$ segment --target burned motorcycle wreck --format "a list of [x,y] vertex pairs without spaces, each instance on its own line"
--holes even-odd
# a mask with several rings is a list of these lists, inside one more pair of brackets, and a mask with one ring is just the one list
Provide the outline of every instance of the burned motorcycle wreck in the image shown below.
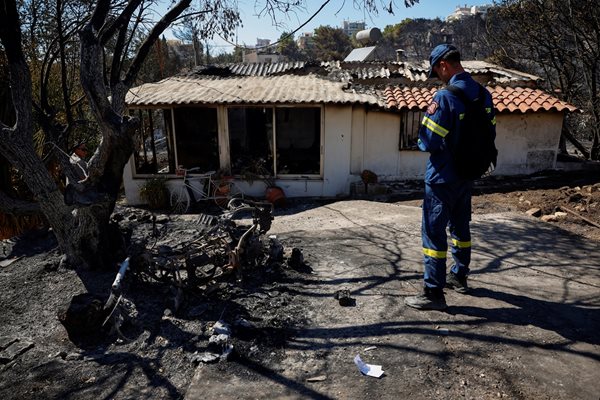
[[[134,271],[147,274],[156,280],[173,282],[178,287],[198,288],[223,275],[235,273],[238,279],[242,279],[244,267],[266,262],[281,261],[283,254],[283,247],[272,238],[267,246],[262,239],[271,226],[273,209],[272,204],[236,199],[231,201],[226,212],[217,216],[199,214],[196,220],[197,229],[182,232],[184,239],[174,243],[171,238],[160,238],[160,231],[154,234],[158,240],[150,247],[132,257],[132,267]],[[234,219],[240,217],[250,217],[251,225],[235,224]]]
[[128,258],[121,264],[107,300],[102,302],[102,296],[85,294],[74,297],[69,308],[58,315],[73,341],[79,336],[101,331],[116,333],[123,338],[120,327],[127,315],[123,293],[127,291],[128,281],[147,282],[160,282],[169,287],[166,314],[176,313],[183,303],[187,293],[201,295],[213,289],[219,282],[234,278],[236,282],[242,282],[245,270],[261,266],[270,266],[283,262],[284,248],[274,236],[265,238],[273,219],[273,206],[269,203],[235,199],[230,202],[226,211],[219,215],[198,214],[193,216],[186,215],[186,223],[165,221],[159,222],[155,216],[150,217],[145,226],[151,225],[151,229],[146,228],[146,233],[134,235],[131,239]]

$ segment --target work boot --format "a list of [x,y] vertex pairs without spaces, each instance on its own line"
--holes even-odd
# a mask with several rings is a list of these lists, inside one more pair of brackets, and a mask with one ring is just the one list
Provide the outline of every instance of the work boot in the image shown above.
[[412,296],[405,298],[405,304],[410,307],[421,310],[443,310],[447,308],[447,306],[443,292],[443,290],[438,288],[434,288],[424,287],[424,292],[421,294],[416,296]]
[[469,290],[467,282],[467,277],[465,276],[461,278],[454,273],[453,272],[449,272],[446,279],[446,287],[454,289],[457,293],[466,294]]

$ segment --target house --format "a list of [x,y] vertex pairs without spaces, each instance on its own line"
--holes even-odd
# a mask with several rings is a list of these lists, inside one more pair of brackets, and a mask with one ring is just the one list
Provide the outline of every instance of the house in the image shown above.
[[275,52],[275,49],[270,45],[272,40],[266,39],[257,38],[256,46],[253,51],[247,51],[245,48],[243,49],[242,60],[243,63],[277,63],[286,58]]
[[464,7],[458,6],[455,9],[451,14],[446,17],[446,22],[450,22],[459,20],[463,19],[467,17],[474,16],[478,15],[482,17],[485,17],[488,11],[492,6],[492,5],[469,6],[465,5]]
[[[359,181],[361,172],[366,169],[376,172],[380,180],[422,179],[428,154],[418,151],[416,145],[418,128],[424,112],[441,82],[427,79],[427,63],[356,63],[339,61],[314,64],[301,62],[261,64],[239,64],[199,69],[188,75],[171,77],[156,83],[145,84],[131,89],[126,100],[131,113],[139,116],[143,122],[137,137],[137,149],[124,171],[125,194],[130,204],[140,204],[139,188],[146,179],[158,175],[168,177],[170,187],[182,184],[175,174],[178,166],[206,171],[227,170],[248,195],[262,196],[265,188],[262,182],[247,179],[248,168],[260,161],[274,177],[288,197],[328,197],[348,195],[352,184]],[[574,107],[538,89],[538,77],[479,61],[464,61],[465,68],[492,92],[497,114],[498,175],[527,174],[555,167],[564,113],[575,111]]]

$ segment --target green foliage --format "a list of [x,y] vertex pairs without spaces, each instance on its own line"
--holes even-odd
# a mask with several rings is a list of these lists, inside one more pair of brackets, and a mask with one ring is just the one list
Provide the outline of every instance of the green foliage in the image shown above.
[[156,177],[147,180],[140,188],[140,197],[147,202],[150,209],[159,209],[163,208],[167,206],[168,196],[169,193],[166,184],[166,178],[160,177]]
[[440,19],[422,19],[424,18],[412,19],[408,18],[403,20],[398,24],[386,26],[383,31],[383,42],[391,48],[404,50],[404,54],[408,60],[419,61],[427,59],[431,49],[442,40],[436,38],[436,33],[442,31],[445,25]]
[[278,40],[277,49],[276,49],[278,53],[286,57],[291,61],[297,61],[301,60],[305,58],[301,52],[294,38],[293,34],[287,32],[283,32]]
[[349,54],[352,49],[350,38],[346,34],[341,28],[334,28],[330,26],[321,26],[314,30],[314,49],[313,58],[323,61],[342,60]]
[[260,159],[250,160],[242,171],[242,175],[243,179],[247,181],[251,184],[255,181],[258,180],[262,181],[266,186],[267,188],[276,186],[275,183],[275,178],[266,166],[266,160],[261,158]]

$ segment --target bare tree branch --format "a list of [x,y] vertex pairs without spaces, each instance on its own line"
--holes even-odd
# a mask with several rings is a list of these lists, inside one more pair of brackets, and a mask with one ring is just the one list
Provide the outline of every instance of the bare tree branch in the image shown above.
[[121,30],[123,26],[128,24],[134,12],[143,0],[129,0],[126,7],[116,19],[101,32],[100,37],[100,43],[103,45],[107,43],[110,38],[114,35],[117,30]]
[[110,10],[111,2],[110,0],[98,0],[90,21],[90,26],[96,33],[100,31],[106,20],[108,14]]
[[[13,104],[17,118],[17,124],[15,127],[21,135],[31,137],[32,133],[31,108],[31,99],[32,89],[30,73],[21,46],[21,33],[18,14],[15,0],[1,0],[0,7],[0,39],[4,47],[9,66],[9,71],[11,80],[14,84],[11,88]],[[5,146],[0,146],[0,149],[5,148]],[[7,139],[3,137],[3,142]],[[12,161],[12,158],[6,157]]]
[[125,76],[124,82],[125,86],[130,87],[133,85],[136,76],[155,42],[169,25],[191,4],[191,0],[180,0],[177,4],[166,13],[161,20],[157,22],[140,48],[134,58]]

